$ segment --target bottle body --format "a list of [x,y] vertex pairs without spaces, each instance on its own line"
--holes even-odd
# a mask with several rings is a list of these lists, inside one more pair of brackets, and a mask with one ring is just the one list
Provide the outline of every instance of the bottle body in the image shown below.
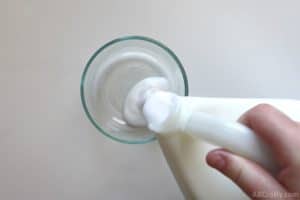
[[[168,163],[182,191],[187,199],[248,199],[239,188],[228,179],[213,169],[208,166],[205,161],[205,157],[207,152],[217,147],[210,144],[198,137],[181,133],[169,133],[169,134],[158,135],[160,145]],[[235,122],[242,114],[256,105],[262,103],[267,103],[276,107],[291,117],[292,119],[300,121],[300,102],[293,100],[256,99],[215,98],[185,97],[181,97],[185,99],[185,104],[189,106],[193,112],[203,112],[227,121]]]
[[205,159],[207,153],[211,150],[217,148],[217,147],[190,135],[179,133],[158,135],[158,140],[162,151],[180,189],[187,200],[196,200],[233,199],[248,200],[249,198],[232,182],[229,179],[207,165]]

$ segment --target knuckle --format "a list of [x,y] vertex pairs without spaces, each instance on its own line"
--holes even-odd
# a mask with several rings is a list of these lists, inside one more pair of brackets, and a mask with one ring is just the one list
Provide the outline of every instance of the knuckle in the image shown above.
[[271,105],[263,103],[264,104],[259,104],[251,109],[246,113],[244,117],[249,121],[252,122],[252,121],[256,121],[257,119],[258,118],[262,116],[266,116],[271,115],[274,109]]
[[227,176],[234,182],[239,185],[242,181],[245,171],[245,167],[242,161],[238,158],[234,156],[230,156],[232,157],[227,157],[227,165],[224,171]]
[[232,180],[239,185],[242,179],[244,171],[242,166],[239,165],[236,169],[232,176]]
[[271,111],[275,110],[274,109],[271,105],[264,103],[260,104],[259,104],[252,109],[252,112],[259,113],[264,113],[262,114],[269,113]]

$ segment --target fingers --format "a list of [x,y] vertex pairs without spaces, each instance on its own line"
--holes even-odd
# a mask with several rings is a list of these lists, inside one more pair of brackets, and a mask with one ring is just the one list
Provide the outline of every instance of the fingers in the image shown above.
[[263,141],[269,145],[280,165],[286,165],[290,164],[289,162],[293,161],[298,150],[294,148],[300,146],[300,131],[299,124],[289,118],[281,112],[273,107],[269,105],[265,104],[260,104],[247,112],[241,117],[239,121],[245,124],[261,137]]
[[[218,170],[234,182],[251,198],[255,198],[255,192],[263,192],[267,193],[276,192],[285,192],[285,189],[267,172],[261,167],[253,162],[243,158],[221,149],[218,149],[213,151],[209,152],[206,158],[208,164],[212,167]],[[263,199],[269,199],[264,197]]]

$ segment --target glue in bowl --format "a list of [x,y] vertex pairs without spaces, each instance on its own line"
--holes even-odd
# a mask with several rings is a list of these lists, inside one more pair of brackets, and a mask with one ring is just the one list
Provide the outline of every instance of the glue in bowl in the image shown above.
[[88,61],[82,75],[80,89],[82,105],[88,118],[95,127],[102,133],[112,139],[123,143],[134,144],[141,144],[156,140],[155,133],[143,127],[137,128],[126,123],[123,116],[123,105],[128,93],[133,86],[140,81],[148,77],[157,76],[163,77],[167,79],[169,83],[171,91],[180,95],[188,95],[188,83],[185,71],[181,63],[175,54],[167,47],[161,43],[153,39],[141,36],[127,36],[110,41],[97,50]]

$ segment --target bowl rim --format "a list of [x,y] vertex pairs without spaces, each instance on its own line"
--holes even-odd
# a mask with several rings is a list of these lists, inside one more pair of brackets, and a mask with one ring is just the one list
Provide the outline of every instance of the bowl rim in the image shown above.
[[90,121],[99,132],[111,139],[122,143],[129,144],[143,144],[151,142],[155,140],[156,140],[156,136],[150,137],[146,139],[142,140],[130,141],[131,140],[121,139],[110,134],[101,127],[93,118],[89,111],[85,98],[84,84],[86,75],[91,64],[98,54],[100,54],[103,50],[116,43],[125,41],[130,40],[141,40],[147,42],[149,42],[161,48],[167,52],[175,61],[181,72],[184,82],[184,96],[188,96],[189,91],[188,86],[188,81],[186,73],[180,61],[174,52],[165,45],[162,43],[154,39],[144,36],[134,35],[130,35],[132,36],[125,36],[114,39],[106,43],[102,46],[96,51],[93,54],[90,58],[85,66],[84,70],[81,77],[80,88],[80,94],[82,105],[84,109],[85,113]]

